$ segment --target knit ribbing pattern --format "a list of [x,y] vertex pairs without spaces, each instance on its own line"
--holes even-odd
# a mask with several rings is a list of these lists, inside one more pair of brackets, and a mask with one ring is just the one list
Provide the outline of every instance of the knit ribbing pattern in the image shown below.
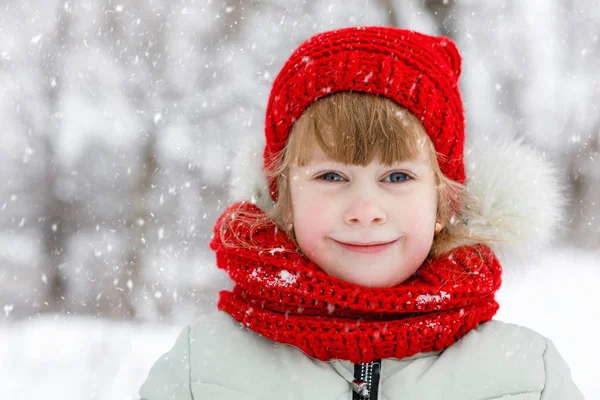
[[[414,114],[421,120],[439,155],[438,160],[441,170],[448,178],[463,183],[465,178],[463,159],[464,135],[464,115],[458,85],[458,81],[461,70],[461,58],[453,42],[446,38],[430,36],[407,30],[383,27],[357,27],[325,32],[312,37],[300,45],[287,61],[275,80],[270,94],[266,116],[265,133],[266,137],[265,166],[269,166],[279,152],[284,148],[292,125],[309,104],[322,97],[341,91],[354,91],[380,95],[391,99]],[[276,188],[271,181],[272,198],[277,199]]]
[[[426,261],[413,277],[393,288],[368,288],[348,283],[327,275],[316,265],[299,253],[290,238],[273,223],[264,225],[257,229],[242,218],[238,220],[237,216],[245,212],[260,214],[258,207],[248,203],[237,203],[227,209],[217,222],[211,247],[215,251],[218,267],[227,271],[235,283],[233,291],[221,291],[218,307],[252,330],[276,342],[297,346],[308,356],[321,360],[342,359],[356,363],[391,357],[400,359],[417,353],[443,350],[483,322],[491,319],[499,307],[493,296],[501,284],[501,267],[490,249],[482,245],[461,247],[433,261]],[[241,239],[254,246],[232,246],[225,243],[237,243]],[[219,229],[225,221],[227,229]]]

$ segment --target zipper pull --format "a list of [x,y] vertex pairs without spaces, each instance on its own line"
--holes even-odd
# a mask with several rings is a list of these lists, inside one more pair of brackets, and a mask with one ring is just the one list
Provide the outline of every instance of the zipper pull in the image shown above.
[[363,397],[369,397],[370,393],[369,388],[369,383],[365,381],[359,379],[355,379],[352,383],[352,388],[354,392]]

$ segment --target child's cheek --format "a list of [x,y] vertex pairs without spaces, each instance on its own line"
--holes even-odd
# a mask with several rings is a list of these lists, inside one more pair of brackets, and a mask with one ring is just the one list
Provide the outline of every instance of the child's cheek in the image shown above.
[[437,215],[436,214],[436,206],[434,198],[421,197],[418,201],[410,202],[400,209],[401,214],[398,218],[398,220],[402,221],[402,227],[409,236],[420,244],[426,245],[426,243],[430,242],[433,235]]
[[308,201],[298,205],[297,212],[294,216],[294,228],[297,241],[301,251],[312,261],[318,264],[323,263],[322,257],[322,250],[325,244],[325,238],[328,232],[328,223],[325,218],[324,207],[317,202],[313,201]]
[[323,203],[306,198],[304,204],[299,205],[298,224],[304,227],[303,231],[308,234],[318,235],[324,233],[327,223],[326,218],[328,214],[326,207]]
[[409,226],[414,226],[417,222],[419,226],[429,225],[433,228],[435,222],[436,212],[434,204],[428,204],[428,202],[421,202],[421,204],[417,203],[412,206],[406,208],[407,212],[404,215],[403,220],[409,222]]

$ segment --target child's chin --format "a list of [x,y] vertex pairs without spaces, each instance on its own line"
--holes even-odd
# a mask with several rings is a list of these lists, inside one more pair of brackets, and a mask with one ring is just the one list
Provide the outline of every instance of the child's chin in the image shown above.
[[408,278],[400,278],[396,276],[377,276],[368,275],[364,276],[346,276],[338,278],[350,283],[365,287],[372,288],[390,288],[398,285],[405,281]]

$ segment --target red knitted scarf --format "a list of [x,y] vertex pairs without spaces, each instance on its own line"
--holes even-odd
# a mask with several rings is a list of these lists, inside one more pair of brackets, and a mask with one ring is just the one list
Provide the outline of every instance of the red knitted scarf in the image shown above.
[[[418,353],[444,350],[480,324],[491,319],[499,307],[493,296],[501,284],[501,266],[490,249],[482,245],[460,247],[432,261],[426,261],[411,278],[394,288],[368,288],[345,282],[328,275],[299,252],[289,237],[274,224],[253,228],[246,218],[240,218],[244,213],[261,214],[260,209],[248,203],[238,203],[228,208],[217,222],[211,248],[215,251],[218,267],[227,271],[235,283],[233,291],[221,291],[218,307],[252,330],[276,342],[296,346],[309,356],[321,360],[342,359],[356,363],[391,357],[401,359]],[[241,241],[253,245],[230,246]],[[227,229],[219,229],[224,222]]]

